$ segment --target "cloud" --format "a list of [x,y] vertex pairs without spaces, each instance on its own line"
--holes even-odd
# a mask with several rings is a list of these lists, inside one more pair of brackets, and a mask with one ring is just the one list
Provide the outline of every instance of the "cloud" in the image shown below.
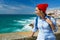
[[[34,14],[34,9],[35,11],[34,7],[29,6],[21,4],[16,6],[9,5],[5,4],[1,4],[0,2],[0,14]],[[60,7],[55,7],[53,8],[48,8],[48,10],[47,11],[56,9],[60,9]]]
[[3,4],[0,4],[0,14],[20,14],[18,13],[22,14],[20,13],[26,14],[24,13],[28,14],[26,13],[32,13],[33,11],[33,7],[32,7],[25,5],[19,4],[21,5],[15,6]]

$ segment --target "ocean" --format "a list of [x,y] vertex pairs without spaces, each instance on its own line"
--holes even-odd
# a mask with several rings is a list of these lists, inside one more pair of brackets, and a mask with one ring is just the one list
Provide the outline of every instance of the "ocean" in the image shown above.
[[28,26],[31,22],[32,24],[32,22],[36,16],[37,15],[27,14],[0,14],[0,33],[5,33],[18,32],[25,32],[33,30],[32,29],[32,28]]

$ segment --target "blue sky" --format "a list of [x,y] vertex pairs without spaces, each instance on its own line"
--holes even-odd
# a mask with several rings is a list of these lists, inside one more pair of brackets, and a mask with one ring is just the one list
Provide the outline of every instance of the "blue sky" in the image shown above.
[[54,8],[60,8],[60,0],[0,0],[0,14],[33,14],[35,10],[36,5],[42,3],[48,3],[49,5],[48,9],[51,8],[51,9]]

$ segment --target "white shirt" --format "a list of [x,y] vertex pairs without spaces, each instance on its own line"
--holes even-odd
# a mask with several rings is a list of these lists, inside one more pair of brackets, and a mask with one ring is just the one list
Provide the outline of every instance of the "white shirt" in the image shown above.
[[[38,30],[39,30],[39,31],[38,35],[37,40],[49,40],[47,39],[51,40],[55,40],[56,37],[55,36],[49,24],[43,19],[41,19],[38,15],[38,18],[36,17],[38,21],[37,26],[37,28],[35,22],[36,24],[36,18],[34,22],[34,27],[32,31],[35,32]],[[56,21],[53,17],[47,16],[45,17],[48,18],[52,21],[55,26],[56,29],[53,31],[57,31]]]

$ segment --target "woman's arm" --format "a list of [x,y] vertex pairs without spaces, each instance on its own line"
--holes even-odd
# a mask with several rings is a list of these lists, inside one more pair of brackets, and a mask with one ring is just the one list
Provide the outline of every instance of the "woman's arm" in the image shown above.
[[[36,33],[32,31],[31,35],[30,36],[30,37],[34,37],[32,36]],[[34,27],[34,23],[33,23],[28,26],[32,26],[32,29]]]
[[33,23],[28,26],[32,26],[33,30],[32,28],[32,32],[30,36],[30,37],[34,37],[33,36],[37,30],[37,29],[34,25],[34,23]]
[[50,25],[53,31],[54,29],[55,31],[55,27],[53,23],[50,24]]
[[33,33],[29,36],[32,37],[34,37],[32,36],[36,33],[35,32],[31,32]]
[[53,31],[54,29],[55,31],[55,27],[53,23],[50,19],[47,18],[46,21],[47,22],[49,23]]

